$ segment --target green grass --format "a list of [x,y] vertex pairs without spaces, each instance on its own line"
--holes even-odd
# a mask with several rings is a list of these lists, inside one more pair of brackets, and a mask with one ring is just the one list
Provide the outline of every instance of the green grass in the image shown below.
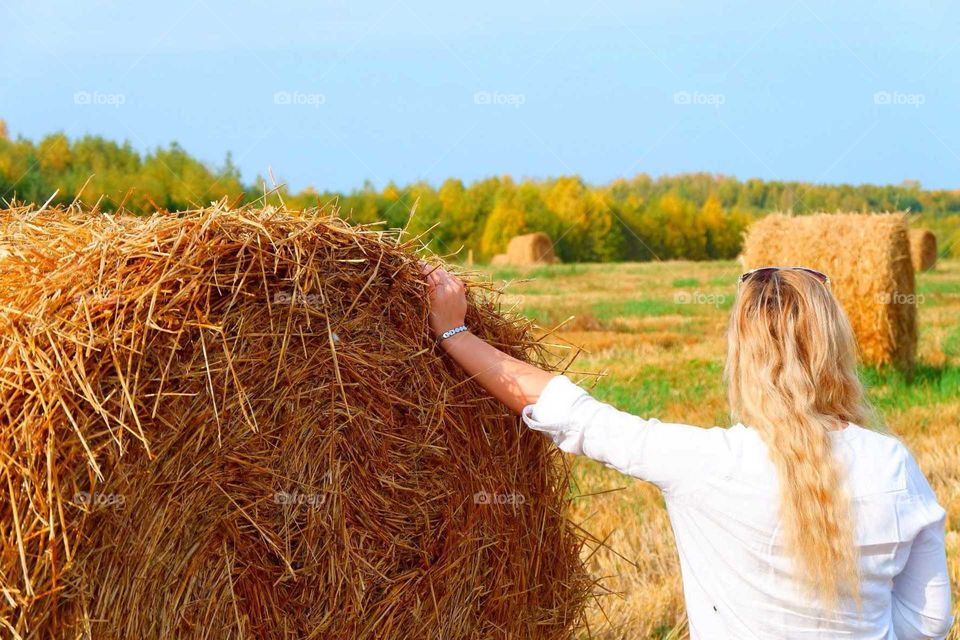
[[[624,411],[647,417],[663,416],[671,404],[699,403],[710,394],[722,393],[722,363],[713,361],[689,360],[677,366],[667,367],[649,365],[641,367],[636,373],[625,379],[610,377],[601,380],[593,391],[596,397]],[[671,416],[673,420],[680,416]]]
[[506,281],[521,279],[521,270],[514,267],[494,267],[489,272],[489,279],[496,281]]
[[736,287],[736,278],[730,274],[726,276],[711,278],[708,283],[712,286],[721,287],[726,287],[732,289]]
[[508,266],[492,268],[489,272],[489,276],[492,280],[497,281],[524,279],[543,280],[560,279],[571,276],[586,273],[591,266],[572,262],[571,264],[547,265],[527,269]]
[[960,325],[958,325],[949,332],[944,339],[942,348],[945,354],[949,357],[956,357],[960,356]]
[[861,376],[868,390],[868,396],[875,406],[882,411],[893,410],[902,411],[917,405],[928,406],[957,400],[960,396],[960,366],[954,365],[934,366],[921,363],[915,367],[911,374],[887,368],[880,369],[866,368],[861,371]]
[[960,294],[960,282],[950,280],[946,281],[927,279],[922,279],[918,282],[917,289],[918,294],[939,294],[943,295]]
[[651,316],[688,315],[692,313],[692,305],[684,305],[659,299],[634,299],[623,301],[605,301],[593,304],[590,309],[593,316],[602,321],[609,321],[614,319],[635,316]]
[[543,327],[546,327],[554,323],[554,314],[547,310],[533,307],[528,307],[524,306],[519,310],[522,315]]

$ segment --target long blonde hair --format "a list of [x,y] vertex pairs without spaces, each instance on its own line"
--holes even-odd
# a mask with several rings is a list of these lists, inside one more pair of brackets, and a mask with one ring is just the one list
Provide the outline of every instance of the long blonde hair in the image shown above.
[[760,272],[743,282],[730,318],[725,376],[733,419],[757,430],[765,442],[778,475],[780,490],[780,519],[786,546],[795,564],[797,575],[829,605],[835,605],[840,597],[851,596],[859,604],[858,556],[851,503],[844,487],[844,473],[833,451],[829,430],[852,424],[873,426],[875,421],[858,376],[856,343],[848,319],[826,284],[804,271],[783,269]]

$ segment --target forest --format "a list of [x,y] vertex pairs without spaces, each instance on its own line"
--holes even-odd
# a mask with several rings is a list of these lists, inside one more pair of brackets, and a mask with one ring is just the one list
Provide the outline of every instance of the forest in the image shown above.
[[95,135],[71,139],[59,132],[34,141],[21,137],[10,139],[0,120],[0,196],[4,201],[45,202],[55,193],[53,204],[68,204],[76,198],[107,212],[121,208],[137,214],[191,209],[226,197],[230,202],[249,203],[265,198],[273,204],[282,200],[290,209],[337,208],[340,215],[356,223],[384,223],[421,237],[435,252],[462,260],[471,255],[480,262],[503,250],[512,236],[531,231],[545,231],[553,240],[560,259],[569,262],[730,259],[739,253],[743,232],[753,219],[771,212],[906,211],[915,215],[914,225],[930,228],[938,235],[942,254],[951,255],[960,236],[960,190],[924,190],[919,183],[909,180],[897,185],[832,185],[736,178],[705,173],[652,177],[644,173],[593,185],[574,175],[539,179],[494,176],[468,183],[451,177],[438,186],[423,182],[378,186],[368,183],[345,194],[311,186],[295,193],[260,176],[246,183],[228,153],[221,167],[200,162],[175,142],[146,152]]

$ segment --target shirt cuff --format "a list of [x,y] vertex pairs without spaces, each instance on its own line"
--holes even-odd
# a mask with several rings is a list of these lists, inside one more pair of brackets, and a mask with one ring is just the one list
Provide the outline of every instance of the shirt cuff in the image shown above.
[[571,418],[574,406],[579,399],[587,395],[585,390],[572,382],[566,376],[560,375],[551,379],[543,389],[536,403],[523,408],[522,417],[528,428],[547,433],[562,450],[570,453],[582,453],[583,432],[581,427],[571,424]]

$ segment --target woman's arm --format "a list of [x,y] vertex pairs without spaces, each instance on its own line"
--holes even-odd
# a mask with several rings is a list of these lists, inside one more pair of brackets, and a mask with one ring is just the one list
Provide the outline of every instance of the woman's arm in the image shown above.
[[901,572],[893,580],[892,608],[894,629],[898,638],[905,640],[933,638],[941,638],[947,635],[952,624],[951,605],[951,587],[945,547],[945,528],[946,511],[938,504],[936,496],[913,456],[907,452],[906,459],[906,478],[911,500],[910,518],[901,517],[900,526],[905,529],[913,530],[918,524],[922,525],[912,542],[908,558]]
[[913,542],[907,562],[902,572],[894,578],[893,587],[892,610],[893,625],[898,638],[902,640],[944,638],[952,626],[951,603],[951,588],[945,550],[944,535],[944,520],[942,519],[921,531]]
[[[461,333],[440,342],[442,346],[468,374],[475,377],[486,390],[523,417],[529,427],[547,434],[563,451],[590,457],[624,473],[653,482],[666,491],[679,490],[689,480],[699,478],[718,452],[724,450],[724,430],[699,428],[643,419],[617,410],[595,399],[564,376],[557,376],[505,354],[470,333]],[[442,270],[425,267],[430,290],[431,305],[430,324],[435,336],[463,324],[466,311],[465,287],[461,281]]]
[[[467,374],[474,378],[492,395],[518,414],[528,405],[536,403],[542,390],[555,375],[505,354],[469,332],[462,332],[440,342],[441,346]],[[463,324],[467,308],[465,287],[462,281],[441,268],[425,265],[424,270],[430,289],[430,326],[436,337],[450,329]]]

